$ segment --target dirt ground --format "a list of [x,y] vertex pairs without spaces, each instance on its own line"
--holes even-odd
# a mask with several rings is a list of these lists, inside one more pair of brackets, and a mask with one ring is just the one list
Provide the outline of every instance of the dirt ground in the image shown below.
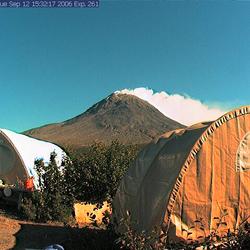
[[62,225],[53,223],[48,224],[38,223],[34,223],[18,219],[18,217],[9,212],[0,208],[0,250],[15,249],[17,250],[34,249],[38,250],[43,249],[47,246],[53,244],[59,244],[63,246],[65,250],[70,249],[74,250],[89,249],[93,250],[97,249],[110,249],[108,250],[116,249],[114,242],[114,236],[106,230],[86,228],[70,227],[66,227]]

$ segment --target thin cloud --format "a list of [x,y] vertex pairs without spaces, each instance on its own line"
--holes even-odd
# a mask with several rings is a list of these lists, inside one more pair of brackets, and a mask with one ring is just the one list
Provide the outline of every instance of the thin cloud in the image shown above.
[[184,96],[179,94],[169,94],[163,91],[155,93],[152,89],[142,88],[136,88],[131,90],[129,89],[124,89],[120,91],[116,91],[115,93],[127,94],[134,95],[148,102],[156,108],[162,113],[166,116],[183,124],[189,126],[196,123],[204,121],[210,121],[214,120],[218,118],[227,111],[223,109],[218,107],[211,107],[203,103],[199,100],[194,99],[188,96]]

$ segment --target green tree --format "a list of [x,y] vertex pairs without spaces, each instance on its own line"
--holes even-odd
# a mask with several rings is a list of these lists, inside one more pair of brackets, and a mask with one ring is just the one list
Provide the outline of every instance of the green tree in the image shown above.
[[52,220],[64,221],[68,220],[73,211],[73,205],[75,201],[80,201],[101,203],[105,200],[111,200],[115,194],[121,179],[135,157],[138,151],[138,146],[127,146],[122,144],[117,141],[113,141],[109,146],[102,143],[95,143],[80,154],[71,154],[70,158],[65,158],[62,166],[57,166],[56,161],[56,154],[52,152],[49,164],[45,165],[43,160],[37,160],[35,163],[39,184],[39,189],[33,192],[32,197],[23,201],[22,209],[26,217],[33,220],[45,221]]
[[[23,201],[22,208],[25,216],[32,220],[45,221],[51,220],[62,221],[66,222],[71,215],[73,210],[73,196],[68,194],[70,193],[67,190],[67,186],[65,182],[64,174],[64,170],[65,164],[58,166],[56,162],[56,154],[52,152],[49,164],[45,165],[42,159],[35,161],[35,167],[38,175],[39,189],[34,191],[29,199],[26,199]],[[65,158],[65,160],[68,165],[69,161]]]
[[115,194],[121,179],[135,157],[138,151],[138,146],[127,146],[122,144],[117,141],[114,141],[108,146],[102,143],[95,143],[88,148],[85,152],[72,159],[73,170],[69,168],[71,173],[65,175],[70,177],[67,182],[76,184],[72,188],[75,198],[82,201],[97,202],[112,198]]

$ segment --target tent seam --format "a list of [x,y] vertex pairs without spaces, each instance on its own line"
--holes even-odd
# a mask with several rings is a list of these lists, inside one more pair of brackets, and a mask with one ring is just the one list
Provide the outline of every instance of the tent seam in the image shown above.
[[228,121],[236,118],[243,115],[250,114],[250,106],[244,106],[229,112],[225,114],[219,118],[211,124],[208,127],[202,134],[196,142],[191,150],[190,154],[187,156],[186,160],[185,160],[180,172],[175,184],[174,185],[171,193],[169,197],[169,201],[167,204],[167,208],[165,213],[164,218],[168,218],[164,224],[166,225],[166,231],[168,231],[170,223],[170,219],[175,204],[176,198],[179,192],[180,185],[182,184],[184,176],[188,168],[196,157],[197,153],[200,151],[201,147],[210,135],[212,135],[215,130]]

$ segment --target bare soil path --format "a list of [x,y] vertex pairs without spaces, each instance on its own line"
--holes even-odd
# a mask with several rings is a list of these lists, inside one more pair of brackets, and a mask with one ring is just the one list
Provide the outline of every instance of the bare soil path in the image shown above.
[[93,250],[106,249],[113,250],[111,249],[116,249],[114,243],[114,236],[109,233],[105,230],[85,228],[80,229],[76,227],[66,227],[62,225],[58,224],[51,224],[35,223],[22,220],[18,219],[15,215],[6,214],[6,211],[0,209],[0,250],[5,250],[12,249],[16,250],[35,249],[43,249],[47,246],[53,244],[59,244],[63,246],[66,250],[70,249],[74,250],[89,249]]

